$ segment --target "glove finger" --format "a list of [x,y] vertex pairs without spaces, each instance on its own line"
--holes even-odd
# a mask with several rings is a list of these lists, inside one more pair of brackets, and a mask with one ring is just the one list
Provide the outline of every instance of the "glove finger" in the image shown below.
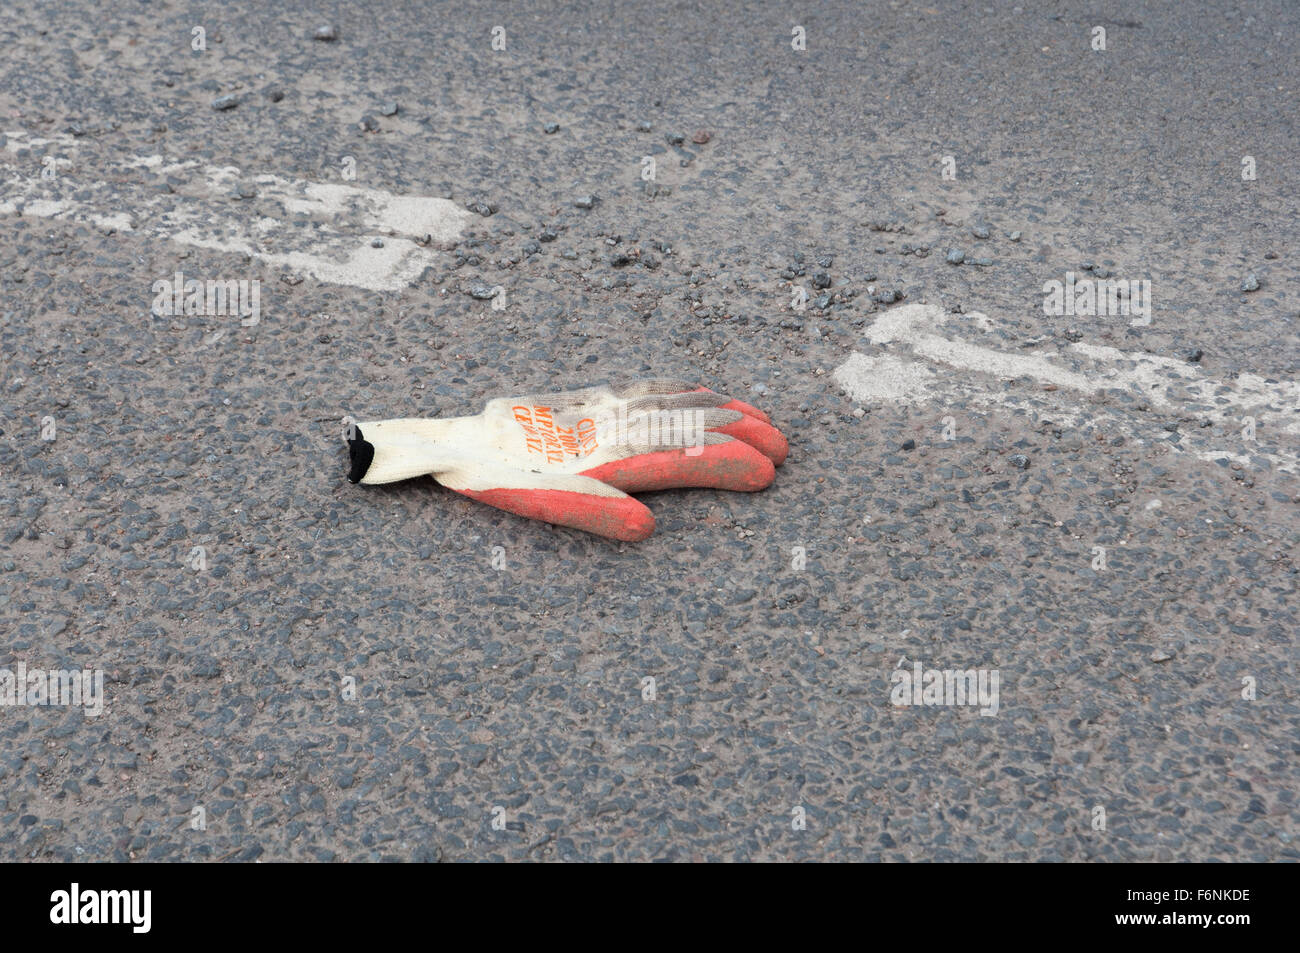
[[725,434],[751,445],[768,457],[775,466],[781,466],[785,461],[789,451],[788,442],[782,433],[771,425],[751,416],[742,414],[737,422],[718,428],[714,428],[714,432]]
[[729,439],[699,448],[684,448],[655,451],[611,462],[583,472],[587,476],[629,493],[680,488],[711,488],[750,492],[764,489],[774,481],[775,473],[773,461],[749,444],[740,440]]
[[740,421],[743,415],[717,406],[690,404],[682,406],[667,406],[662,404],[659,398],[642,398],[628,403],[615,414],[601,415],[596,418],[598,428],[603,432],[633,438],[640,434],[651,434],[660,447],[688,446],[699,442],[705,432],[718,429]]
[[689,433],[684,436],[678,436],[670,433],[665,437],[659,435],[650,440],[639,434],[631,435],[626,439],[620,440],[601,446],[602,454],[599,458],[607,461],[620,460],[666,450],[690,449],[697,454],[702,447],[731,441],[731,437],[712,430],[704,430],[703,432]]
[[[771,422],[770,417],[762,411],[745,402],[735,399],[726,398],[727,402],[719,405],[727,409],[738,411],[748,416],[754,417],[763,423],[770,424]],[[705,387],[701,387],[697,389],[700,392],[715,393]]]
[[497,404],[508,406],[521,403],[548,407],[561,411],[574,411],[598,403],[607,398],[611,392],[607,387],[595,386],[565,392],[531,395],[518,398],[498,398],[488,403],[488,409]]
[[463,490],[456,491],[477,501],[527,518],[581,530],[610,539],[631,542],[642,541],[654,533],[655,518],[647,507],[631,497],[617,498],[559,490],[497,488],[483,491]]
[[698,389],[696,385],[682,380],[663,378],[650,378],[633,380],[620,383],[612,387],[615,396],[620,399],[630,400],[641,397],[655,395],[668,395],[682,393],[693,392]]
[[770,418],[767,414],[755,407],[737,399],[733,399],[722,405],[723,408],[734,410],[751,417],[763,423],[770,424],[771,422]]
[[669,396],[686,398],[690,395],[708,395],[717,399],[717,403],[693,403],[687,399],[675,404],[664,402],[658,406],[718,406],[754,417],[763,423],[771,424],[770,417],[762,411],[745,402],[717,394],[711,389],[682,380],[661,378],[628,382],[613,388],[616,397],[635,402],[641,406],[657,406],[652,398],[641,402],[636,399]]
[[647,539],[655,529],[655,518],[646,506],[612,486],[583,476],[560,474],[544,474],[504,469],[487,472],[480,468],[474,472],[449,470],[434,475],[439,483],[476,501],[528,518],[577,529],[614,540],[633,542]]
[[708,392],[689,391],[662,395],[647,395],[624,399],[622,405],[628,414],[639,412],[653,413],[658,410],[678,410],[712,408],[721,408],[727,401],[726,397]]
[[[653,413],[656,408],[671,410],[711,406],[723,411],[739,414],[738,418],[721,426],[709,425],[708,429],[734,437],[753,446],[769,457],[777,467],[782,465],[788,454],[788,441],[772,424],[766,414],[746,403],[713,392],[707,388],[699,387],[685,393],[673,393],[665,395],[650,395],[630,400],[628,404],[629,412],[642,412]],[[645,383],[664,387],[681,385],[679,381],[658,380]]]

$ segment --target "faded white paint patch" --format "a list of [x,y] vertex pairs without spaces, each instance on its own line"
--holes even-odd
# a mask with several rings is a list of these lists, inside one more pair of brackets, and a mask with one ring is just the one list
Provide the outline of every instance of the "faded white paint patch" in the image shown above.
[[870,356],[854,352],[847,361],[832,373],[835,379],[858,403],[909,402],[927,398],[930,394],[928,385],[937,375],[933,370],[919,363],[883,354]]
[[[377,189],[293,179],[267,173],[246,175],[236,166],[203,166],[192,160],[170,162],[161,156],[127,155],[99,162],[99,168],[62,172],[53,180],[41,177],[38,159],[28,169],[0,163],[0,213],[78,221],[121,233],[132,230],[202,248],[245,255],[263,263],[322,281],[376,291],[393,291],[407,287],[438,260],[436,245],[456,241],[475,216],[445,198],[401,195]],[[17,131],[7,132],[6,152],[13,155],[25,147],[46,147],[62,169],[75,165],[66,158],[80,149],[78,141],[69,135],[40,140]],[[242,185],[252,184],[254,195],[238,200],[233,195]],[[171,180],[172,192],[157,188],[164,180]]]
[[[1293,381],[1269,381],[1261,376],[1248,373],[1239,374],[1229,382],[1207,377],[1197,367],[1186,362],[1151,354],[1124,352],[1112,347],[1092,345],[1080,342],[1070,346],[1072,352],[1086,356],[1102,367],[1109,387],[1112,380],[1147,393],[1163,404],[1170,404],[1170,399],[1160,388],[1168,385],[1171,378],[1176,378],[1185,392],[1196,400],[1211,404],[1226,404],[1244,409],[1265,406],[1295,414],[1300,408],[1300,383]],[[1300,420],[1292,420],[1288,431],[1300,434]]]
[[949,340],[936,336],[925,336],[916,342],[915,352],[935,362],[990,376],[1011,380],[1024,377],[1085,393],[1092,393],[1103,387],[1082,374],[1065,369],[1050,360],[1055,354],[1045,356],[1012,354],[973,345],[957,340]]
[[256,246],[246,237],[222,238],[205,236],[193,229],[185,229],[170,236],[177,242],[203,248],[247,255],[275,267],[283,267],[293,272],[308,275],[320,281],[376,290],[398,290],[411,284],[430,263],[428,255],[414,243],[403,239],[385,239],[383,247],[375,248],[367,244],[348,248],[328,243],[313,244],[303,250],[282,253],[266,251]]
[[[1255,374],[1241,374],[1230,380],[1209,377],[1196,365],[1166,357],[1083,343],[1072,344],[1059,351],[1049,345],[1025,351],[996,346],[1003,338],[985,313],[950,314],[935,305],[907,304],[881,314],[863,333],[867,342],[881,350],[873,354],[854,353],[834,373],[834,378],[855,401],[923,404],[961,401],[1042,415],[1070,427],[1094,423],[1125,434],[1140,443],[1158,440],[1207,460],[1225,459],[1245,464],[1260,456],[1279,469],[1296,473],[1300,463],[1293,437],[1300,432],[1300,384],[1294,381],[1270,381]],[[1127,393],[1164,413],[1210,418],[1220,432],[1236,436],[1246,416],[1256,418],[1258,441],[1243,441],[1232,450],[1203,446],[1210,434],[1188,428],[1181,443],[1170,443],[1160,421],[1145,421],[1137,411],[1122,413],[1106,403],[1113,391]]]
[[102,228],[108,230],[124,232],[133,230],[133,222],[129,213],[124,212],[114,214],[102,215],[94,214],[88,215],[89,219]]

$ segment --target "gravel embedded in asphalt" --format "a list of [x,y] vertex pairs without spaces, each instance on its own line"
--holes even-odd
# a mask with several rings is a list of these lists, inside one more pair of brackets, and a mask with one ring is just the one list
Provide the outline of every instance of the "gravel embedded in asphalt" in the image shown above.
[[[708,860],[1295,861],[1295,654],[1296,434],[1287,427],[1297,366],[1294,255],[1299,169],[1284,161],[1295,138],[1276,97],[1296,75],[1294,4],[1252,2],[1253,27],[1198,33],[1184,24],[1215,15],[1207,3],[1156,9],[1111,28],[1112,50],[1096,54],[1051,12],[960,6],[875,8],[865,34],[859,6],[833,2],[808,13],[806,53],[769,16],[735,18],[719,56],[713,12],[675,9],[672,36],[637,9],[507,11],[501,52],[481,17],[400,2],[316,29],[296,11],[234,0],[239,42],[190,50],[191,14],[167,7],[113,8],[113,44],[86,32],[97,11],[81,1],[1,13],[11,68],[0,168],[0,666],[103,670],[106,709],[0,706],[0,855],[10,860]],[[381,488],[349,485],[343,420],[469,414],[490,399],[649,375],[685,378],[760,406],[790,438],[792,453],[770,489],[752,495],[702,490],[646,493],[657,534],[624,546],[505,514],[420,479]],[[1044,283],[1066,277],[1153,281],[1154,315],[1044,314]],[[999,673],[998,710],[890,700],[911,668]],[[258,280],[261,317],[153,310],[156,282]],[[367,195],[445,198],[467,224],[448,240],[359,208]],[[303,274],[316,245],[332,264],[425,254],[399,287],[366,288]],[[938,305],[966,335],[880,339],[906,301]],[[857,352],[870,361],[876,397],[848,394],[833,372]],[[1046,354],[1087,376],[1087,392],[1034,377]],[[296,206],[284,213],[266,177],[294,183]],[[981,267],[957,268],[972,239],[991,242]],[[1251,143],[1259,177],[1244,180],[1234,143]],[[1235,107],[1227,119],[1203,110],[1207,88]],[[204,216],[251,224],[237,243]],[[1232,403],[1248,385],[1274,396],[1257,407]]]

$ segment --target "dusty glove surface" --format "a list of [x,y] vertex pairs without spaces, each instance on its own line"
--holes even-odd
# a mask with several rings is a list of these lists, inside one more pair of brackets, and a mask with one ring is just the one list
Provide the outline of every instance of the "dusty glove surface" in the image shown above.
[[431,419],[411,418],[359,423],[349,441],[352,483],[379,484],[425,475],[464,495],[512,513],[625,541],[645,540],[654,530],[654,516],[627,493],[694,486],[753,492],[769,486],[788,452],[788,442],[760,410],[680,380],[642,380],[619,387],[601,386],[554,394],[490,400],[481,414],[469,417]]

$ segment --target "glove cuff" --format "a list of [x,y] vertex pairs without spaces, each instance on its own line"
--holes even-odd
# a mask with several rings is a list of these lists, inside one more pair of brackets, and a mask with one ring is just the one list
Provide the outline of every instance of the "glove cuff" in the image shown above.
[[352,483],[385,484],[437,473],[454,465],[465,457],[464,447],[472,447],[483,431],[481,418],[409,418],[356,423],[348,441],[350,464],[348,478]]
[[363,433],[359,427],[353,427],[354,436],[348,440],[350,467],[348,478],[351,483],[356,484],[362,480],[374,459],[375,451],[374,445],[364,439]]

